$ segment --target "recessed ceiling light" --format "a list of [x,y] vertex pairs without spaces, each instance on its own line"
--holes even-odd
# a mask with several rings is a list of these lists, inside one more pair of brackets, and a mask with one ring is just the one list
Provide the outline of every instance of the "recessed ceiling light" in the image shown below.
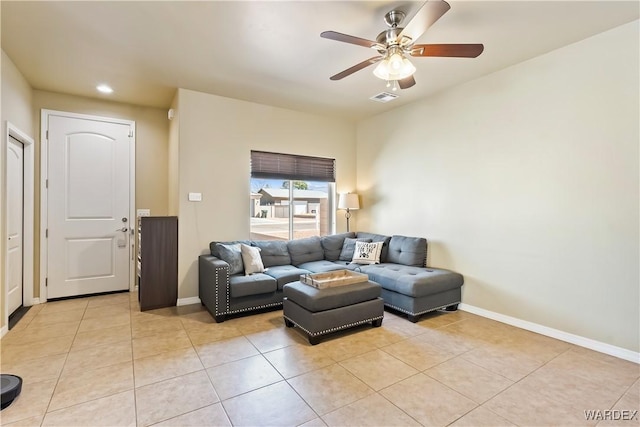
[[107,94],[113,93],[113,89],[109,86],[105,84],[101,84],[97,86],[96,87],[96,88],[99,92]]

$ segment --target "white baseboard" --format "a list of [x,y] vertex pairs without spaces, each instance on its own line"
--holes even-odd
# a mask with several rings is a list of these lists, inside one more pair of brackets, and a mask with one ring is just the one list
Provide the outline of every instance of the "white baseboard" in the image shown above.
[[638,364],[640,364],[640,353],[605,343],[559,330],[502,314],[466,304],[460,303],[458,309],[474,314],[537,333],[606,354]]
[[32,298],[31,302],[31,306],[40,304],[40,299],[38,298]]
[[201,301],[199,297],[190,297],[188,298],[182,298],[177,300],[177,306],[191,305],[194,304],[201,304]]

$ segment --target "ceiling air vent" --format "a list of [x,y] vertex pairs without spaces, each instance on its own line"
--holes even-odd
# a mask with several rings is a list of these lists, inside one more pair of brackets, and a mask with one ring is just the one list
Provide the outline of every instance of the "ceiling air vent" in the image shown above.
[[384,103],[394,100],[394,99],[398,98],[399,95],[394,94],[386,92],[382,92],[370,98],[371,100]]

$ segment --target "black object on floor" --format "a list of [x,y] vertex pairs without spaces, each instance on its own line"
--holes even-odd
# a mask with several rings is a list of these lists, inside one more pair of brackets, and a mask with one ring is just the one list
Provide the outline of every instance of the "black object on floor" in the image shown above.
[[0,374],[1,392],[1,406],[0,410],[4,409],[8,406],[17,398],[21,391],[22,385],[22,379],[18,376],[6,374]]
[[11,330],[18,322],[29,310],[31,306],[26,307],[22,306],[17,309],[9,316],[8,329]]

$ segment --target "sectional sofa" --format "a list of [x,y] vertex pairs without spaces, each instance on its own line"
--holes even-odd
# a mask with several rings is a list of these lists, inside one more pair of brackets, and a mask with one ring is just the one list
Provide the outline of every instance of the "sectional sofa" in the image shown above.
[[[199,296],[202,303],[218,322],[223,322],[227,316],[283,306],[283,285],[299,280],[300,275],[344,269],[356,270],[367,274],[370,280],[380,284],[385,307],[407,314],[410,321],[416,322],[421,314],[444,308],[454,311],[461,300],[461,290],[464,280],[461,274],[448,270],[426,267],[427,241],[423,238],[400,236],[387,236],[363,232],[290,240],[210,242],[210,254],[199,256]],[[229,250],[236,250],[242,245],[258,249],[265,270],[248,275],[237,264],[236,254],[229,255]],[[382,249],[379,256],[379,263],[361,264],[352,262],[355,246],[359,242],[381,242]]]

